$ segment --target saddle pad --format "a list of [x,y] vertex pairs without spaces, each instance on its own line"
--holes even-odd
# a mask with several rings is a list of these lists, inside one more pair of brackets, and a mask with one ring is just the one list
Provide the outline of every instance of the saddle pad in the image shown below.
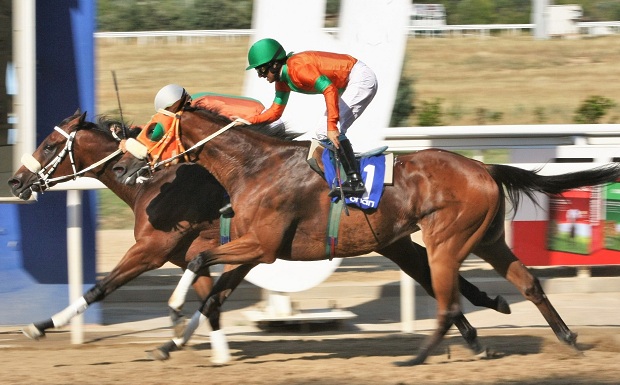
[[[345,198],[345,204],[356,206],[362,209],[377,209],[383,191],[385,168],[385,155],[379,155],[377,156],[365,157],[360,160],[360,167],[362,179],[364,180],[366,190],[362,197],[349,197]],[[322,161],[324,166],[325,178],[330,188],[337,184],[336,173],[334,165],[331,159],[331,150],[325,149],[322,154]],[[333,202],[340,197],[333,197]]]

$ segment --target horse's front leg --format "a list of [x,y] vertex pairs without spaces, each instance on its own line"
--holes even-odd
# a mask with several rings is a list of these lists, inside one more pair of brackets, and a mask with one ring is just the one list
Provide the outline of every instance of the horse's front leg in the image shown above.
[[151,248],[152,243],[138,242],[132,246],[109,274],[99,281],[82,296],[76,300],[67,307],[46,320],[30,324],[22,330],[23,334],[32,339],[37,340],[45,336],[45,330],[52,328],[57,328],[62,327],[68,324],[72,318],[85,312],[89,306],[96,302],[101,301],[118,288],[145,272],[151,270],[161,267],[165,261],[163,258],[146,258],[147,255],[155,255],[155,253],[150,254],[148,250],[161,250],[159,247]]
[[[461,246],[465,243],[462,236],[447,237],[443,234],[434,234],[431,230],[423,237],[428,249],[432,287],[437,303],[437,326],[433,334],[429,336],[419,351],[416,357],[408,361],[395,363],[400,366],[410,366],[422,364],[430,354],[439,344],[447,332],[462,313],[460,309],[458,283],[460,261],[464,259],[469,251]],[[472,340],[477,343],[475,335]],[[467,342],[472,346],[471,342]]]
[[238,264],[255,263],[263,254],[260,244],[253,234],[247,234],[233,241],[209,250],[204,251],[200,253],[189,262],[186,269],[171,296],[168,303],[171,313],[180,313],[190,287],[196,278],[200,270],[219,263],[234,264]]
[[[192,286],[202,302],[205,300],[211,292],[213,288],[213,280],[210,274],[209,268],[208,267],[201,270],[198,276],[193,282]],[[169,308],[169,314],[175,337],[180,337],[184,331],[186,319],[182,311]]]
[[213,351],[212,362],[219,365],[226,363],[230,360],[230,355],[225,335],[221,330],[219,322],[222,305],[232,292],[255,265],[256,264],[245,264],[223,273],[221,277],[217,280],[213,290],[203,303],[200,309],[195,313],[183,332],[180,336],[169,341],[149,353],[149,357],[156,360],[165,360],[169,358],[171,352],[180,349],[187,343],[198,327],[208,319],[212,327],[212,332],[210,333],[212,350]]
[[420,348],[416,357],[410,360],[394,363],[398,366],[411,366],[420,365],[424,363],[430,354],[440,343],[447,332],[454,323],[454,319],[460,312],[458,306],[454,306],[451,310],[438,313],[437,320],[438,325],[432,335],[428,337],[421,348]]
[[[388,258],[395,262],[402,270],[413,278],[424,288],[426,292],[434,298],[435,296],[432,286],[430,269],[426,249],[411,241],[409,237],[404,238],[395,242],[384,248],[377,251]],[[477,330],[471,325],[463,314],[459,312],[454,318],[454,323],[472,351],[477,355],[481,356],[486,355],[486,350],[479,342],[477,336]],[[459,275],[459,283],[465,283],[465,287],[468,291],[465,295],[469,300],[475,299],[478,303],[482,303],[489,306],[493,301],[485,293]],[[465,293],[462,288],[461,292]]]

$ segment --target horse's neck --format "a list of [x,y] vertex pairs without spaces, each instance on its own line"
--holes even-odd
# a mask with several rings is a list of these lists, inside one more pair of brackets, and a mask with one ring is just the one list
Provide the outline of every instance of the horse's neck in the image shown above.
[[[301,154],[298,143],[288,142],[275,139],[266,136],[249,130],[245,132],[240,129],[232,128],[205,144],[205,148],[200,153],[199,163],[209,170],[227,190],[247,177],[254,177],[262,170],[268,168],[272,170],[278,167],[277,163],[284,159],[288,160],[297,153]],[[189,138],[193,145],[208,135],[198,130],[192,130],[184,133],[184,137]]]
[[139,184],[129,185],[123,183],[118,180],[114,172],[113,172],[111,164],[106,165],[103,173],[98,173],[88,176],[91,176],[97,179],[128,205],[133,208],[134,205],[141,187]]

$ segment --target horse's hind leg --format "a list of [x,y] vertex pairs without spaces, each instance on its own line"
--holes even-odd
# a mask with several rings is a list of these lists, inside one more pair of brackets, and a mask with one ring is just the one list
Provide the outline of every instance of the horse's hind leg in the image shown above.
[[475,250],[475,254],[479,256],[492,265],[495,270],[513,284],[521,293],[525,298],[534,303],[550,326],[559,340],[576,348],[576,342],[577,334],[572,332],[564,322],[547,297],[542,288],[538,279],[532,275],[528,269],[524,266],[512,252],[502,238],[489,245],[481,245]]
[[[428,261],[427,249],[414,242],[407,236],[377,251],[380,254],[397,264],[399,268],[419,283],[422,287],[431,297],[435,297],[432,287],[430,267]],[[489,297],[486,292],[482,291],[477,287],[459,274],[459,290],[464,297],[475,306],[489,308],[505,314],[510,314],[511,312],[509,305],[505,299],[499,294],[494,298]]]

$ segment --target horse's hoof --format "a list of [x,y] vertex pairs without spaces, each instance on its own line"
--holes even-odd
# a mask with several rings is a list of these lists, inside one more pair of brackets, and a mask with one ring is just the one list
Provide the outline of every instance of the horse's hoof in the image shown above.
[[568,332],[570,333],[565,334],[561,340],[568,345],[573,347],[576,349],[577,349],[577,345],[576,340],[577,342],[578,333],[572,332]]
[[222,366],[230,362],[231,358],[230,353],[229,355],[227,351],[226,353],[220,354],[214,354],[214,356],[212,356],[211,361],[214,365],[218,366]]
[[229,362],[231,358],[229,347],[227,341],[226,336],[220,328],[219,330],[215,330],[210,333],[211,341],[212,354],[211,361],[214,365],[223,365]]
[[424,360],[416,357],[410,360],[406,361],[398,361],[393,364],[400,367],[407,367],[420,365],[424,363]]
[[475,358],[478,359],[488,359],[490,356],[489,351],[487,348],[483,348],[479,353],[475,354]]
[[221,359],[212,358],[211,361],[214,366],[223,366],[227,365],[230,361],[230,359],[226,359],[220,360]]
[[147,358],[152,359],[150,360],[164,361],[169,359],[170,355],[168,351],[165,351],[160,348],[147,352]]
[[497,311],[504,314],[511,314],[511,310],[509,305],[508,303],[503,296],[499,295],[495,297],[495,300],[497,305],[496,307],[496,311]]
[[27,337],[34,340],[38,340],[45,337],[45,332],[37,327],[33,323],[22,329],[22,333]]

